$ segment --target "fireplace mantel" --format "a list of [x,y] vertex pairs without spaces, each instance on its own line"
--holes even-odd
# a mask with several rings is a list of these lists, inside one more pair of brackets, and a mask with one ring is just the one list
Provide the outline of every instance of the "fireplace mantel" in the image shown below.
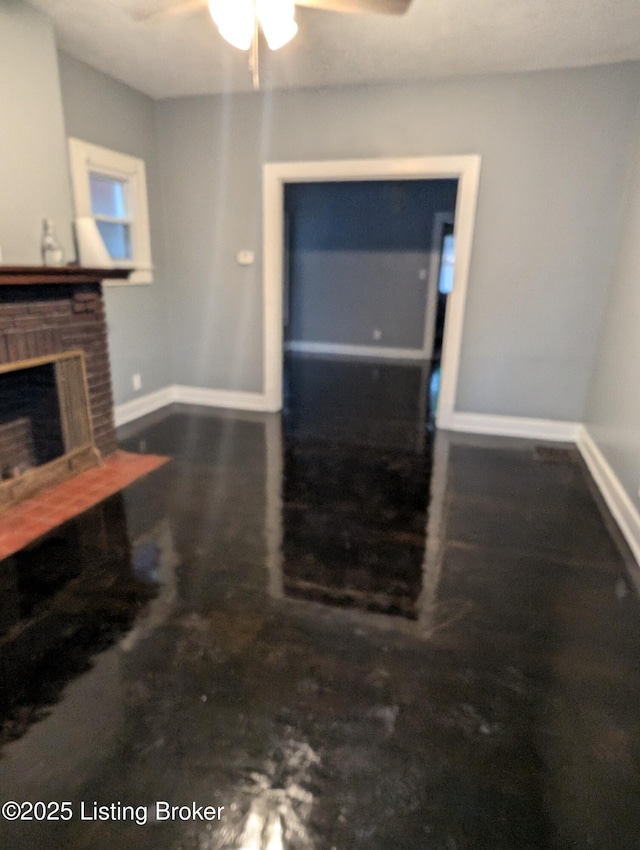
[[79,266],[48,267],[44,266],[18,266],[0,265],[0,286],[7,285],[53,285],[62,284],[67,285],[96,284],[105,279],[127,279],[133,269],[111,268],[87,268]]

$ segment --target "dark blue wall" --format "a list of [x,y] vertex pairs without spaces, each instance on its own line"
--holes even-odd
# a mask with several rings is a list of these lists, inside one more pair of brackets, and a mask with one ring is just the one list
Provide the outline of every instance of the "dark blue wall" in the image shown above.
[[[293,184],[286,187],[285,202],[290,231],[290,283],[289,322],[286,334],[287,340],[422,349],[427,287],[433,282],[419,278],[421,268],[428,271],[434,215],[438,212],[454,212],[457,184],[454,180],[426,181],[381,181]],[[380,341],[373,337],[377,328],[382,334]]]

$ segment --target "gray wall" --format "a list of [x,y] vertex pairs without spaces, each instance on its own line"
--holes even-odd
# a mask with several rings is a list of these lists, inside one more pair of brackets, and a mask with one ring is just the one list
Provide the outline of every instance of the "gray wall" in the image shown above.
[[616,265],[614,270],[587,408],[586,424],[591,434],[622,483],[636,508],[640,509],[638,490],[640,483],[640,197],[640,111],[634,135],[620,230],[620,241]]
[[0,242],[5,264],[41,264],[40,247],[43,217],[53,218],[67,261],[73,258],[71,228],[71,199],[68,178],[56,51],[53,30],[47,19],[31,8],[21,3],[4,0],[0,6]]
[[[144,160],[146,168],[154,278],[152,285],[126,286],[105,286],[111,365],[115,402],[119,403],[171,384],[169,352],[167,346],[166,277],[164,273],[160,186],[156,152],[154,102],[146,96],[62,53],[59,57],[63,107],[67,134]],[[141,373],[143,389],[137,394],[132,388],[133,373]]]
[[[604,421],[607,357],[616,360],[611,329],[596,360],[596,345],[613,258],[626,153],[635,119],[640,71],[639,64],[431,83],[176,100],[157,103],[67,57],[60,58],[67,132],[145,158],[148,166],[153,252],[158,271],[153,286],[108,291],[108,306],[117,401],[132,398],[131,373],[141,371],[146,392],[172,381],[223,389],[262,390],[262,305],[260,264],[238,267],[234,256],[240,248],[261,249],[261,166],[264,161],[466,153],[482,153],[483,163],[457,407],[464,411],[582,420],[589,377],[598,362],[589,411],[591,426],[612,459],[617,449]],[[53,32],[45,19],[25,5],[6,1],[0,9],[0,138],[0,240],[6,262],[37,263],[42,216],[53,217],[70,256],[70,198]],[[625,257],[632,255],[631,236],[626,237],[613,293],[622,292]],[[615,311],[623,296],[613,294],[606,327],[618,321]],[[635,469],[624,478],[631,488]],[[158,221],[164,197],[164,221]],[[164,241],[172,248],[162,256]],[[163,343],[169,333],[171,352]]]
[[[290,321],[285,334],[288,340],[421,349],[424,343],[427,279],[420,277],[420,271],[428,272],[435,212],[454,212],[458,181],[432,180],[293,184],[286,187],[285,204],[290,230]],[[378,342],[373,335],[376,329],[382,334]]]
[[260,257],[261,166],[264,161],[480,153],[483,158],[476,234],[465,323],[457,408],[464,411],[573,420],[582,420],[613,254],[626,142],[630,135],[640,76],[639,64],[416,84],[170,100],[157,103],[160,160],[166,209],[166,233],[172,247],[167,270],[175,284],[169,294],[175,378],[182,383],[225,389],[262,390],[262,315],[260,266],[238,267],[234,258],[240,248],[254,248]]

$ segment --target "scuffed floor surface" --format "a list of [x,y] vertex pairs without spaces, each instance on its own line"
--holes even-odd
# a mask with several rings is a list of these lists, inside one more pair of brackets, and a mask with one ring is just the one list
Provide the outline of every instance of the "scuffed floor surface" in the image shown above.
[[[358,441],[292,426],[283,439],[279,416],[196,414],[173,408],[123,445],[172,456],[169,463],[2,564],[0,638],[2,693],[0,801],[70,801],[73,817],[67,822],[0,820],[0,846],[10,848],[190,850],[524,850],[587,848],[618,850],[639,847],[640,612],[619,552],[604,526],[577,455],[540,455],[530,443],[419,436]],[[161,805],[225,807],[207,822],[186,808],[171,821]],[[109,820],[100,820],[98,806],[107,807]]]

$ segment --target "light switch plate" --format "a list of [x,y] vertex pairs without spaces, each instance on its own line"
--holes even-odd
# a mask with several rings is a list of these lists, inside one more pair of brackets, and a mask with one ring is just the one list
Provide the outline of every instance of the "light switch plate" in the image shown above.
[[253,264],[255,259],[254,251],[250,250],[240,250],[237,255],[237,261],[239,265],[247,266]]

